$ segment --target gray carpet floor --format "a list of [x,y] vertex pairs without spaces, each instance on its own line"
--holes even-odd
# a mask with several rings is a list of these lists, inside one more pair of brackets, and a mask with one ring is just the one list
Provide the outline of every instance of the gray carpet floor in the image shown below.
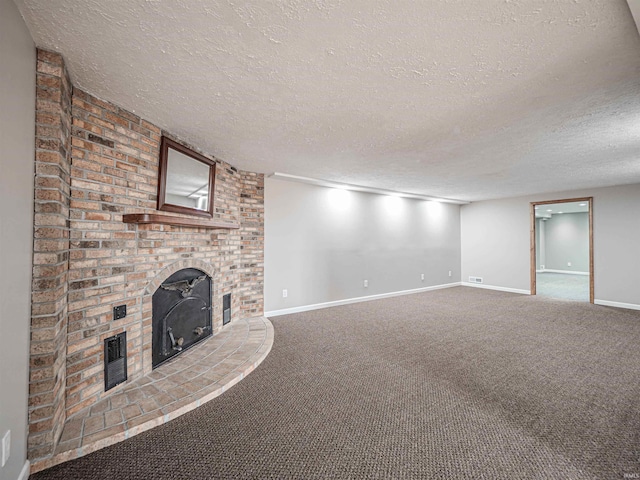
[[115,445],[32,476],[32,480],[59,479],[328,479],[613,479],[640,473],[640,312],[458,286],[448,289],[272,318],[276,333],[273,349],[262,365],[237,385],[204,406],[173,421]]
[[589,302],[589,275],[583,275],[565,274],[559,273],[541,272],[536,274],[536,291],[537,295],[552,298]]

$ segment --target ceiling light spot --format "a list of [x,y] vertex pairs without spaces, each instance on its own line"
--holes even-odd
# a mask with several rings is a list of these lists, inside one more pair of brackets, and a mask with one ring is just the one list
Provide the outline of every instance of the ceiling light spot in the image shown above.
[[329,198],[329,203],[335,210],[339,211],[343,211],[347,210],[351,202],[352,197],[351,192],[345,189],[341,188],[331,188],[328,190]]
[[439,220],[444,212],[444,207],[442,203],[438,201],[431,200],[424,203],[426,210],[427,217],[433,220]]

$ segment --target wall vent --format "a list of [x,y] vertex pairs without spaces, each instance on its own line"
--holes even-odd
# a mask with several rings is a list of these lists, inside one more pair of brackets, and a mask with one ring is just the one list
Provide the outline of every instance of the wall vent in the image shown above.
[[231,320],[231,295],[230,293],[223,296],[223,325],[224,325],[228,324]]
[[479,284],[483,283],[483,278],[481,277],[476,277],[470,276],[469,279],[469,283],[475,283]]
[[104,340],[104,365],[105,391],[106,391],[127,380],[126,336],[126,331],[119,334],[108,338]]

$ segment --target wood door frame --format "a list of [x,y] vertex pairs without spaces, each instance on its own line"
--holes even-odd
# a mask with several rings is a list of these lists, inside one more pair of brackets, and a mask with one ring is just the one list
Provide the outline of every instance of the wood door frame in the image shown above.
[[535,207],[541,205],[575,202],[587,202],[589,210],[588,212],[589,224],[589,289],[590,303],[594,304],[594,270],[593,235],[593,197],[576,198],[555,200],[530,202],[530,253],[531,295],[536,295],[536,229]]

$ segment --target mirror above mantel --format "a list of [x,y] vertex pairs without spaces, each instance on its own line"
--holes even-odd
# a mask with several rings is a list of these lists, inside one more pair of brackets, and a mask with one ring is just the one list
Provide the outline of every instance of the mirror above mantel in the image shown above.
[[167,137],[162,136],[160,150],[158,193],[157,210],[182,214],[178,215],[145,212],[123,214],[123,222],[134,224],[154,224],[213,229],[239,229],[239,224],[233,221],[214,219],[215,166],[216,162]]
[[213,214],[215,177],[215,162],[167,137],[163,136],[161,140],[159,172],[158,199],[158,210],[212,218]]

